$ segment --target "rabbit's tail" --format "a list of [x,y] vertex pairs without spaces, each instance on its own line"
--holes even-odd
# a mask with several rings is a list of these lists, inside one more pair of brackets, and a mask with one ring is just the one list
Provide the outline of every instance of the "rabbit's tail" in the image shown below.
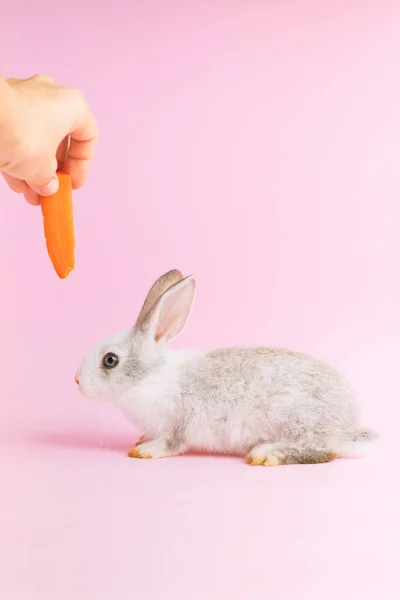
[[343,439],[331,440],[329,445],[331,450],[339,456],[344,458],[361,457],[367,455],[371,443],[375,441],[379,437],[374,431],[367,428],[362,428],[351,432]]
[[356,442],[372,442],[376,440],[378,436],[376,432],[368,428],[362,428],[355,431],[351,434],[351,441]]

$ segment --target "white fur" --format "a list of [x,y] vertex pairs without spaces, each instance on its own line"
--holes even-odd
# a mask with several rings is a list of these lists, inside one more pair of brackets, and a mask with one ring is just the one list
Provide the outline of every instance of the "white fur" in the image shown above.
[[[368,431],[359,429],[357,404],[349,384],[334,368],[316,359],[299,353],[273,348],[229,348],[206,353],[187,350],[171,350],[166,343],[183,329],[190,313],[195,291],[195,281],[192,277],[184,279],[181,271],[171,271],[157,280],[150,290],[134,328],[129,331],[117,334],[96,346],[83,360],[77,374],[82,394],[114,403],[144,432],[144,439],[131,451],[131,456],[156,458],[175,455],[193,449],[248,456],[248,463],[269,465],[311,462],[325,462],[339,456],[358,455],[360,444],[373,438]],[[102,357],[109,352],[116,354],[120,361],[115,369],[109,370],[102,365]]]

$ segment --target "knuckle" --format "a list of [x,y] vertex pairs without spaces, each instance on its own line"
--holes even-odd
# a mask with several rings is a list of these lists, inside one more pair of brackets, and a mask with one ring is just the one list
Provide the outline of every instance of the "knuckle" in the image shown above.
[[45,74],[41,74],[41,73],[33,76],[31,79],[38,83],[54,83],[54,79],[51,77]]
[[70,95],[79,102],[86,103],[86,100],[84,94],[79,88],[69,87],[70,88],[66,88]]

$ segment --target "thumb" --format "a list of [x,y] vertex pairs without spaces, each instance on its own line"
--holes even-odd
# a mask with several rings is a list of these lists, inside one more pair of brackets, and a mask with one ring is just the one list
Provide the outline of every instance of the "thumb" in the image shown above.
[[42,183],[34,183],[34,182],[28,180],[26,183],[32,190],[41,196],[50,196],[54,194],[58,191],[59,185],[58,177],[55,173],[48,182],[45,185],[43,182],[47,180],[42,178]]
[[54,194],[58,191],[59,183],[56,172],[57,168],[57,161],[55,157],[52,161],[41,168],[39,166],[35,169],[35,173],[25,179],[26,183],[33,191],[42,196],[49,196]]
[[30,180],[26,182],[30,188],[40,196],[51,196],[57,192],[58,192],[58,179],[57,175],[53,175],[49,182],[44,185],[32,183]]

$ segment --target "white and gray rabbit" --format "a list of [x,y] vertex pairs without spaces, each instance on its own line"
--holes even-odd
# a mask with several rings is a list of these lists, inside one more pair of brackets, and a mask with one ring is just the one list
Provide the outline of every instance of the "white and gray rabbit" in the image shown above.
[[364,442],[372,441],[374,433],[358,426],[358,407],[350,386],[340,373],[327,364],[304,354],[276,348],[226,348],[208,352],[169,349],[168,343],[182,331],[188,319],[194,299],[196,283],[194,277],[185,277],[179,270],[172,270],[159,278],[150,290],[134,327],[128,331],[112,336],[92,349],[83,360],[76,375],[80,391],[86,396],[114,403],[143,431],[143,436],[128,455],[138,458],[157,458],[173,456],[191,450],[195,450],[244,456],[249,464],[271,466],[301,463],[324,463],[340,457],[359,456]]

